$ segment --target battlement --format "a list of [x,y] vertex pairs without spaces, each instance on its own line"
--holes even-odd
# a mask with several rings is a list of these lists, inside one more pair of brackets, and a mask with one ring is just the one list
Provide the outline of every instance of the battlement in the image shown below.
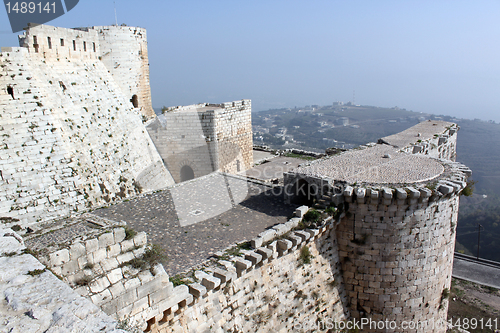
[[152,106],[149,82],[149,65],[147,43],[147,34],[145,29],[136,27],[120,26],[98,26],[83,28],[75,28],[71,29],[55,27],[47,25],[30,25],[19,39],[20,46],[26,48],[32,56],[41,58],[47,61],[100,60],[112,75],[122,91],[134,108],[138,108],[144,116],[151,118],[155,116]]
[[100,49],[100,44],[99,37],[96,31],[91,29],[69,29],[56,27],[45,25],[36,25],[28,27],[24,34],[19,36],[19,42],[21,47],[27,48],[30,54],[41,57],[45,59],[97,59],[101,56]]

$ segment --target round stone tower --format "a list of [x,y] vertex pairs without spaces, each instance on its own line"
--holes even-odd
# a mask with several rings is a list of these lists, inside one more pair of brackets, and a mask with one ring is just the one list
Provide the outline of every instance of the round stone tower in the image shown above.
[[[456,224],[458,215],[459,193],[466,185],[465,181],[470,171],[457,164],[443,163],[445,176],[436,181],[424,183],[417,187],[411,186],[391,188],[384,184],[356,188],[348,186],[343,190],[345,216],[340,219],[337,231],[340,257],[345,285],[348,296],[351,316],[358,319],[367,318],[377,321],[393,321],[399,326],[406,322],[416,325],[413,330],[409,326],[404,332],[446,332],[445,324],[448,306],[447,299],[451,283]],[[381,330],[365,328],[368,333]]]
[[[451,286],[456,227],[460,193],[467,185],[466,180],[472,173],[467,167],[447,159],[432,157],[442,152],[453,158],[457,128],[455,124],[440,122],[424,122],[393,137],[381,139],[379,144],[369,144],[360,148],[306,164],[285,174],[285,200],[289,203],[326,206],[333,205],[337,207],[337,239],[344,284],[348,298],[348,310],[352,319],[373,323],[362,328],[362,332],[445,332],[449,290]],[[410,149],[417,144],[427,147],[428,151],[421,149]]]
[[144,115],[152,118],[155,114],[152,107],[149,74],[149,66],[146,29],[136,27],[122,26],[97,26],[92,28],[97,31],[99,37],[100,53],[100,59],[111,73],[125,95],[130,99],[130,103]]

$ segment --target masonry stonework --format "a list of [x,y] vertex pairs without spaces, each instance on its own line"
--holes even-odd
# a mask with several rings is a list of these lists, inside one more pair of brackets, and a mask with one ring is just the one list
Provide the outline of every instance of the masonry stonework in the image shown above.
[[[47,26],[36,26],[27,31],[24,40],[29,47],[15,48],[3,48],[0,57],[0,106],[2,113],[0,120],[1,141],[0,164],[1,177],[0,196],[0,212],[2,216],[18,220],[16,224],[25,227],[138,194],[143,191],[160,189],[174,183],[153,144],[142,122],[141,115],[125,97],[106,67],[97,58],[91,45],[97,37],[97,32],[66,29],[60,30]],[[72,39],[78,40],[76,54],[73,50]],[[61,45],[60,39],[64,39],[64,46],[56,46],[55,40]],[[51,49],[46,36],[52,36]],[[36,36],[38,48],[32,47]],[[87,50],[81,49],[85,40]]]
[[[24,230],[26,242],[40,261],[25,251],[23,239],[10,228],[0,229],[0,265],[4,271],[0,284],[2,321],[14,328],[26,325],[34,332],[83,330],[122,333],[113,319],[128,320],[146,332],[287,332],[293,329],[320,329],[330,322],[357,319],[436,322],[445,319],[448,305],[446,295],[450,285],[459,197],[472,171],[455,161],[458,125],[433,120],[350,151],[304,164],[284,175],[285,202],[299,206],[294,217],[261,233],[243,250],[229,249],[189,272],[192,280],[174,284],[160,264],[143,265],[150,250],[145,233],[133,235],[122,223],[106,220],[81,211],[215,172],[240,173],[253,165],[250,100],[170,108],[144,126],[145,118],[152,117],[145,29],[126,27],[103,27],[64,29],[41,25],[29,28],[20,38],[21,48],[2,48],[0,59],[0,215],[2,224]],[[307,225],[304,215],[313,205],[328,209],[315,225]],[[413,332],[445,332],[445,328],[420,327]],[[25,296],[34,294],[43,304]],[[55,274],[75,290],[56,279]]]
[[[251,121],[251,100],[243,100],[221,104],[202,104],[172,108],[168,108],[164,114],[159,116],[147,126],[148,131],[165,164],[177,183],[178,182],[200,177],[216,171],[220,171],[234,174],[242,172],[250,168],[253,162],[253,145]],[[190,178],[183,177],[183,170],[187,169],[193,171]]]

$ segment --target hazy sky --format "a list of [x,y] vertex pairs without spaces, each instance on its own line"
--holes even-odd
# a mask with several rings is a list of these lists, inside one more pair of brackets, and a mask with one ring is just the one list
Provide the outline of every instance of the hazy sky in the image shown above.
[[[153,105],[157,107],[209,102],[217,103],[247,98],[252,99],[254,111],[314,104],[325,105],[337,101],[352,101],[354,90],[356,104],[403,107],[411,110],[464,117],[500,120],[500,0],[490,1],[446,1],[324,0],[295,1],[255,0],[216,0],[138,1],[116,0],[118,22],[148,29],[149,53]],[[71,12],[47,24],[64,27],[109,25],[115,22],[112,0],[82,0]],[[11,33],[5,9],[0,9],[0,46],[17,46],[17,34]]]

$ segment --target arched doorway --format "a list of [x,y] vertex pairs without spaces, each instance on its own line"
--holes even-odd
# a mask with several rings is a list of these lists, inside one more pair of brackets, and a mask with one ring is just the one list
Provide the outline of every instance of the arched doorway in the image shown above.
[[182,182],[193,179],[195,178],[193,169],[189,166],[188,165],[184,165],[181,169],[180,171],[181,181]]
[[133,104],[134,108],[138,108],[139,106],[138,99],[137,95],[133,95],[130,101]]
[[307,181],[303,179],[299,179],[296,183],[294,187],[293,196],[292,202],[296,204],[303,205],[312,206],[314,203],[314,199],[312,195],[311,194],[311,186]]

